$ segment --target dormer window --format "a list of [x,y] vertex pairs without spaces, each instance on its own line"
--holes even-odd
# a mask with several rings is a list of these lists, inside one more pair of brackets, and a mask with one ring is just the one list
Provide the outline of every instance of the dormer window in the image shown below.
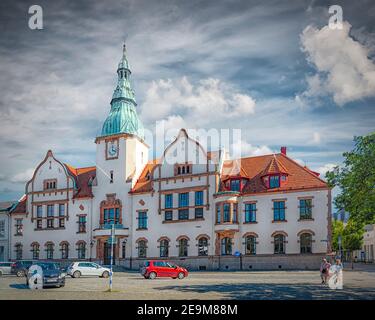
[[241,187],[240,180],[238,179],[233,179],[232,181],[231,179],[230,186],[231,191],[240,191]]
[[269,183],[269,187],[272,188],[279,188],[280,186],[280,176],[278,175],[274,175],[276,176],[270,176]]

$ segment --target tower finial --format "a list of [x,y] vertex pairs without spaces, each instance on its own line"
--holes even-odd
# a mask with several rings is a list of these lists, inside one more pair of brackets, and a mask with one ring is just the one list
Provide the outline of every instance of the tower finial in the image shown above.
[[127,54],[126,53],[126,45],[124,40],[123,45],[123,55]]

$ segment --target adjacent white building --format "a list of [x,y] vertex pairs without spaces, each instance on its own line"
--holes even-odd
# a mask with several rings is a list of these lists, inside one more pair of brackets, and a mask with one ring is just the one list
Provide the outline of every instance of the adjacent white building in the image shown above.
[[0,261],[6,261],[9,259],[10,255],[9,256],[10,236],[9,228],[10,226],[9,222],[10,218],[10,211],[15,204],[15,202],[11,202],[7,201],[8,202],[0,202]]
[[147,259],[169,259],[193,269],[235,269],[308,268],[317,267],[322,256],[330,252],[331,222],[331,191],[325,182],[319,178],[318,174],[300,165],[287,156],[286,147],[282,148],[280,153],[239,159],[229,159],[224,151],[208,152],[182,128],[175,140],[166,148],[160,159],[148,159],[149,147],[144,140],[144,129],[137,115],[135,96],[130,84],[130,70],[124,47],[124,52],[117,69],[118,81],[111,102],[111,110],[104,123],[101,135],[95,139],[96,147],[96,167],[76,168],[61,161],[50,150],[36,168],[33,176],[26,186],[25,195],[11,213],[11,259],[51,259],[66,262],[79,259],[89,259],[105,263],[109,263],[110,251],[109,239],[112,225],[115,225],[116,241],[114,248],[115,263],[136,269]]

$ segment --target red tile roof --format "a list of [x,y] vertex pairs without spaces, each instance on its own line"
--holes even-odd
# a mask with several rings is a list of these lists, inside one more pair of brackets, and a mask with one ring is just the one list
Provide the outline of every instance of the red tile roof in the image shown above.
[[73,197],[78,198],[93,197],[92,189],[91,187],[91,183],[95,177],[96,175],[96,167],[94,166],[91,167],[75,168],[67,164],[63,164],[65,165],[67,169],[74,178],[77,186],[77,190]]
[[[295,190],[321,188],[328,188],[327,183],[321,179],[309,169],[303,167],[293,160],[283,154],[280,153],[275,155],[269,155],[249,157],[236,160],[229,160],[224,162],[222,180],[228,179],[231,175],[231,168],[239,164],[234,163],[240,161],[241,169],[241,176],[249,179],[249,181],[244,188],[243,193],[252,193],[269,192]],[[275,170],[283,171],[288,174],[287,182],[279,188],[267,189],[261,179],[265,172],[275,172]]]
[[[320,188],[325,189],[329,188],[326,182],[319,178],[317,174],[306,167],[300,165],[292,159],[281,153],[273,155],[274,154],[250,157],[233,160],[224,161],[222,171],[221,180],[224,181],[231,177],[243,177],[249,180],[242,193],[256,193],[294,190],[313,189]],[[131,193],[140,193],[152,191],[152,180],[147,178],[148,173],[153,171],[160,162],[156,160],[148,162],[132,190]],[[262,176],[273,173],[282,173],[287,174],[287,182],[279,188],[267,189],[262,181]]]
[[281,163],[277,158],[276,155],[273,155],[273,156],[264,170],[262,175],[265,176],[265,175],[276,174],[288,174],[288,172],[287,170]]
[[159,164],[160,160],[161,159],[155,159],[157,160],[152,160],[147,163],[136,183],[130,192],[131,193],[139,193],[148,192],[152,191],[152,182],[149,176],[157,166]]
[[22,213],[26,214],[26,210],[27,210],[26,206],[27,196],[25,195],[23,195],[20,199],[15,207],[11,211],[11,213],[24,214]]

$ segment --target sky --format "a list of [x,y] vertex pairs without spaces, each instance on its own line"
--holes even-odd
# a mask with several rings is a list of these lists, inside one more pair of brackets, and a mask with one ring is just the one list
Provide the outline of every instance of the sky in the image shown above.
[[[233,142],[233,147],[240,146],[243,157],[278,152],[281,146],[287,146],[289,156],[323,175],[328,170],[343,162],[342,153],[353,148],[353,137],[374,132],[375,123],[375,3],[371,1],[334,1],[343,8],[342,29],[329,29],[329,3],[324,1],[210,1],[152,0],[108,1],[4,1],[0,2],[0,200],[14,200],[22,196],[26,182],[49,149],[62,161],[77,167],[95,165],[95,140],[110,109],[110,101],[116,82],[116,68],[122,54],[122,45],[125,40],[132,73],[132,84],[136,95],[138,113],[146,129],[154,130],[156,122],[162,122],[166,128],[209,129],[241,129],[241,139]],[[28,25],[30,15],[28,11],[32,4],[39,4],[43,10],[43,30],[31,30]],[[149,157],[157,157],[161,151],[155,146]]]

